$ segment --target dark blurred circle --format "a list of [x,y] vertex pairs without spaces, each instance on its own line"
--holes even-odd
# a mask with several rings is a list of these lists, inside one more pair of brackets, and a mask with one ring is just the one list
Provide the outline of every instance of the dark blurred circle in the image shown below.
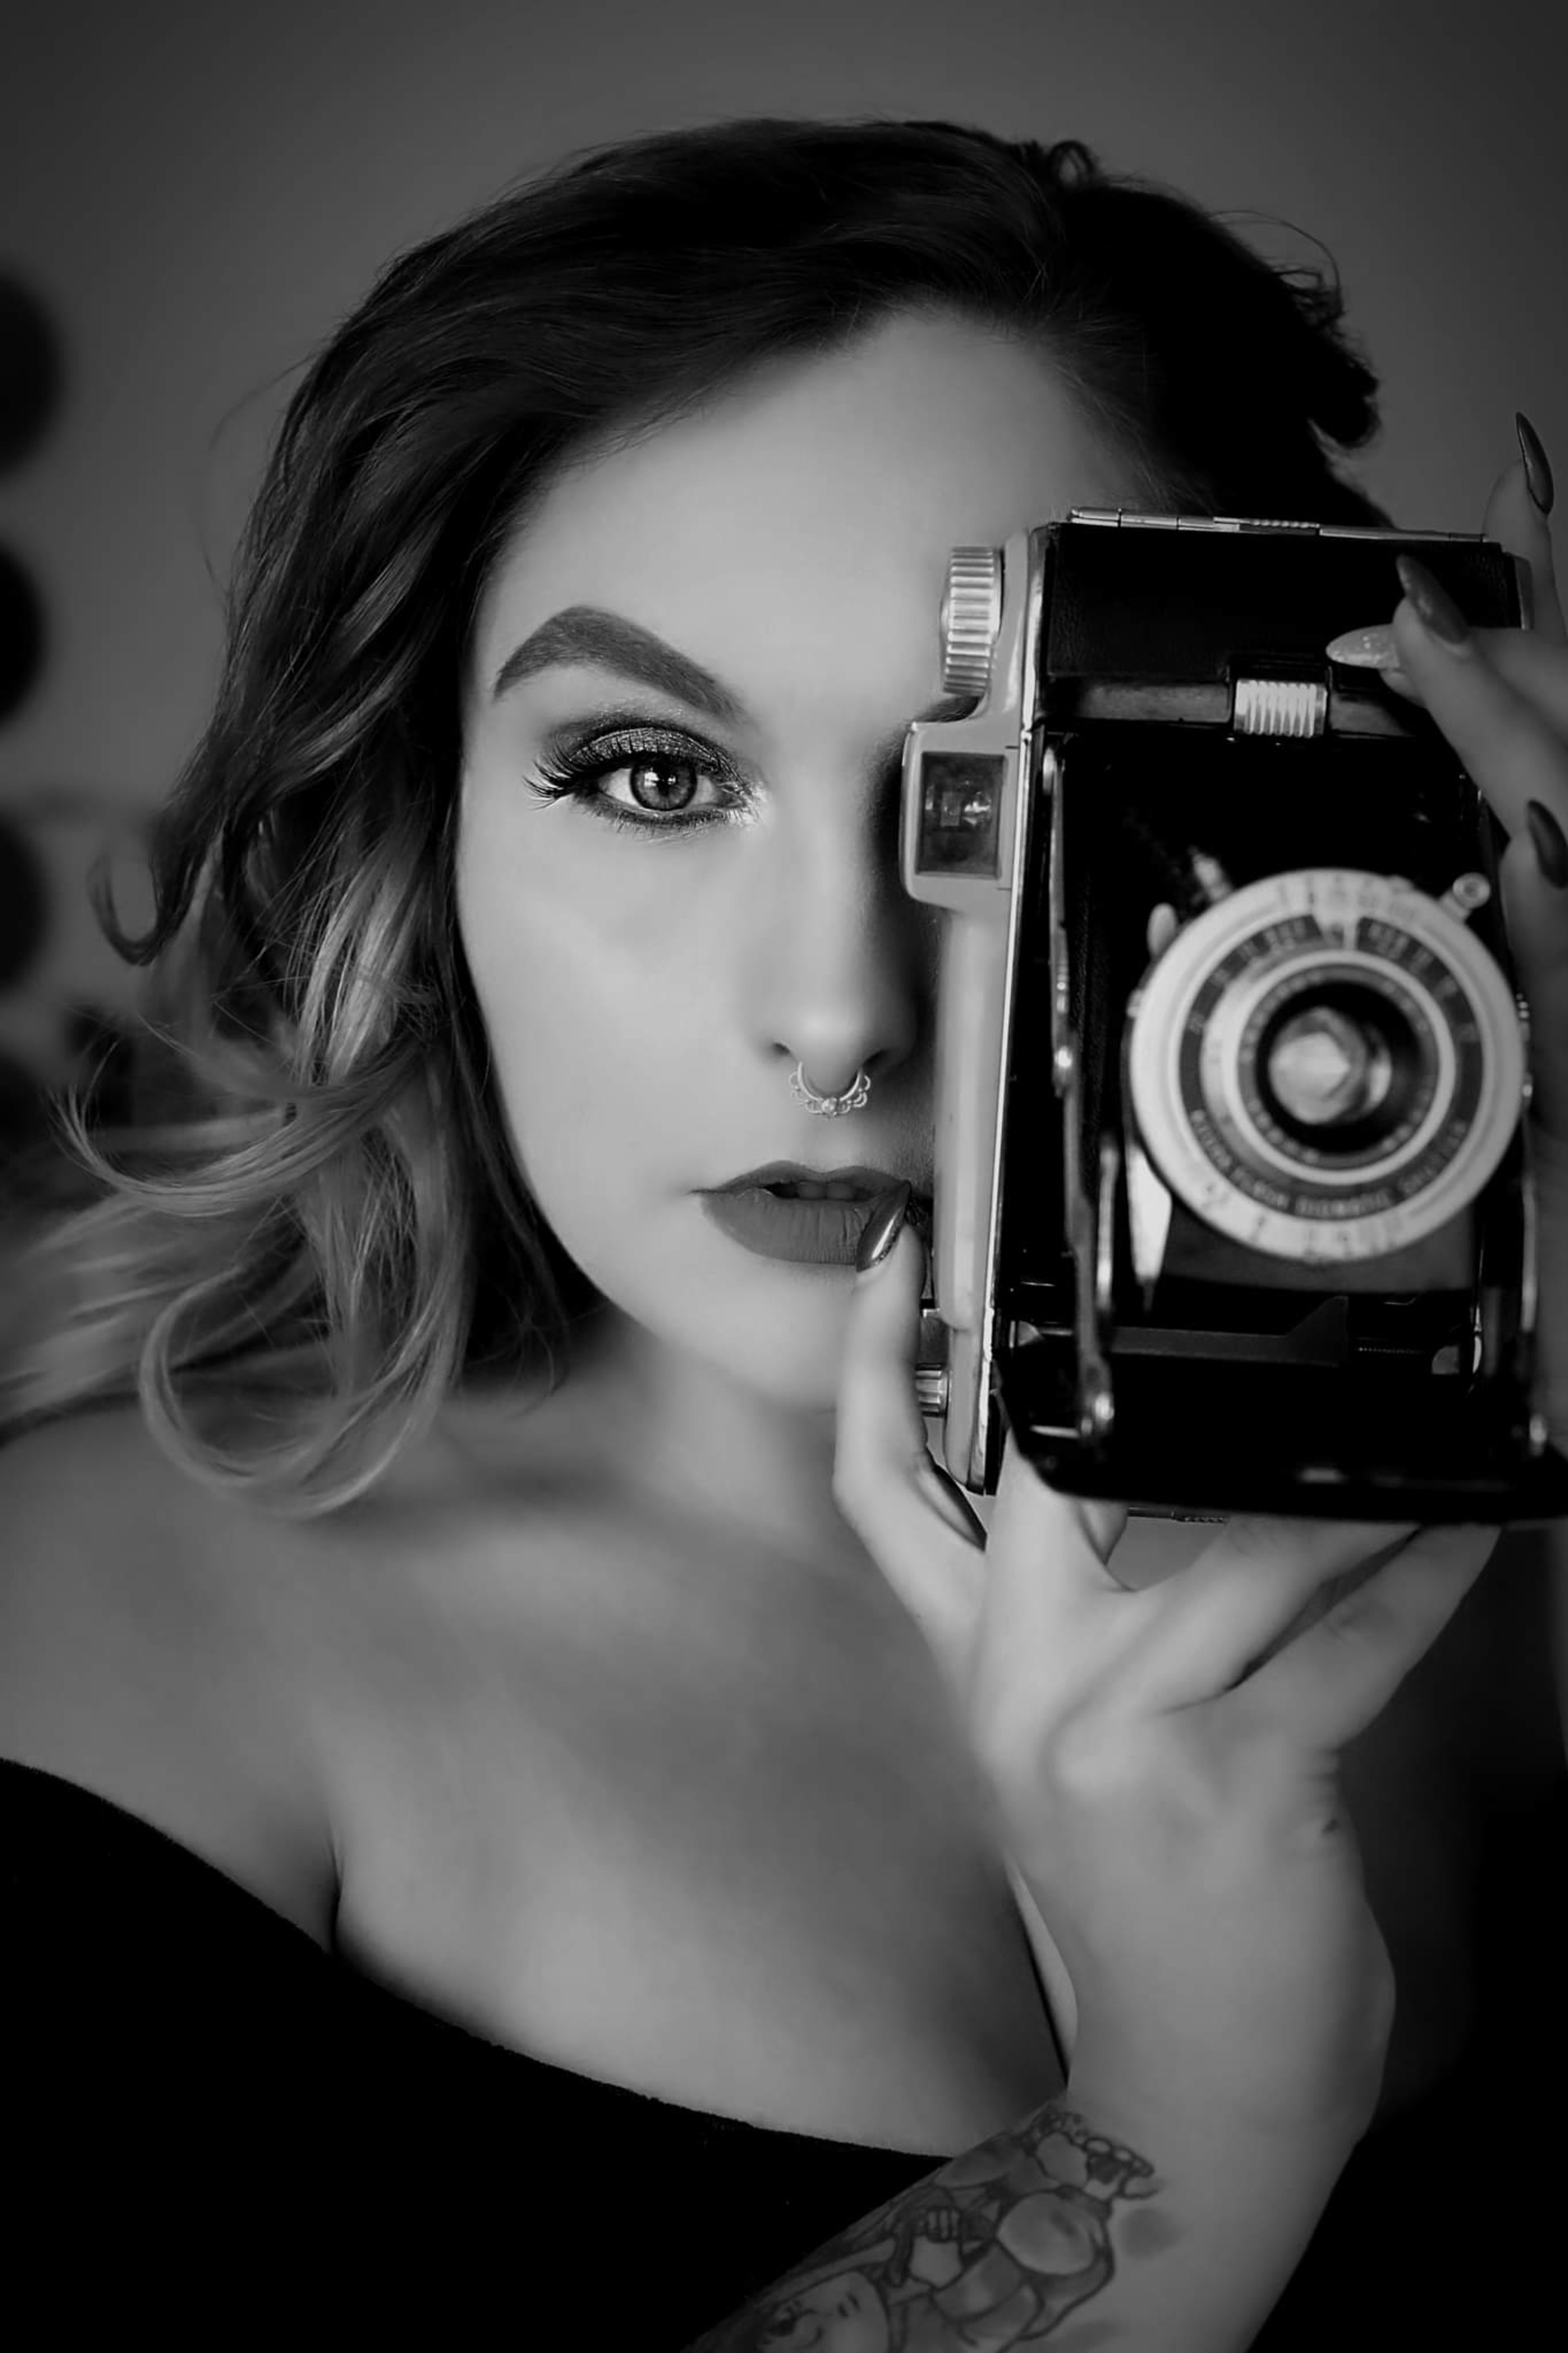
[[0,812],[0,989],[12,987],[26,976],[47,935],[50,909],[48,876],[28,838]]
[[14,556],[0,546],[0,723],[9,718],[25,699],[41,670],[44,649],[44,618],[41,602],[30,580]]
[[0,272],[0,470],[29,454],[53,417],[58,404],[62,377],[59,343],[48,316],[39,300],[15,278]]

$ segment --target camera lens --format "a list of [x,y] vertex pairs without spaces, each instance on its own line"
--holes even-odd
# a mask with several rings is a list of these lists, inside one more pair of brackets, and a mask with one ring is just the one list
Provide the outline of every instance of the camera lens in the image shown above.
[[1506,978],[1488,950],[1435,901],[1399,879],[1354,869],[1296,869],[1243,885],[1190,921],[1166,946],[1130,1007],[1124,1072],[1134,1126],[1154,1171],[1200,1221],[1258,1251],[1317,1261],[1373,1258],[1424,1238],[1476,1196],[1505,1151],[1523,1099],[1523,1042]]
[[1306,976],[1303,985],[1268,1018],[1239,1080],[1265,1134],[1274,1130],[1276,1142],[1294,1142],[1337,1159],[1359,1155],[1386,1145],[1408,1128],[1424,1093],[1429,1101],[1430,1060],[1398,1005],[1366,985]]
[[1384,1042],[1329,1007],[1316,1006],[1286,1020],[1271,1048],[1264,1070],[1265,1085],[1281,1113],[1304,1127],[1327,1126],[1358,1116],[1385,1096],[1393,1068]]

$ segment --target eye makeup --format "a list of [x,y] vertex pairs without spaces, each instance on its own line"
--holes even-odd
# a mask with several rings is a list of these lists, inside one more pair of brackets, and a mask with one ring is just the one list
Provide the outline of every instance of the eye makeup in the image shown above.
[[[714,749],[679,732],[637,723],[607,729],[602,719],[589,734],[553,740],[527,788],[548,805],[568,799],[614,829],[646,834],[689,834],[743,820],[753,812],[754,803],[729,765]],[[668,773],[682,769],[731,788],[728,798],[700,812],[641,810],[610,797],[602,790],[605,779],[621,772]]]

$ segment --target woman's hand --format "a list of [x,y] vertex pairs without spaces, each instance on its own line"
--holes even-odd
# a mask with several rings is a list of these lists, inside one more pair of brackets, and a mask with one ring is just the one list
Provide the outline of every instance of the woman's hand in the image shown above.
[[[1007,1440],[988,1537],[957,1486],[931,1461],[913,1386],[924,1249],[906,1228],[884,1262],[856,1281],[841,1377],[834,1492],[840,1509],[927,1637],[963,1729],[997,1803],[1003,1839],[1070,1974],[1079,2019],[1072,2074],[1123,2085],[1140,2105],[1189,2114],[1205,2102],[1267,2128],[1355,2138],[1374,2109],[1394,2004],[1390,1962],[1363,1894],[1357,1846],[1338,1796],[1337,1753],[1371,1722],[1447,1622],[1491,1551],[1497,1531],[1233,1519],[1188,1568],[1142,1590],[1118,1583],[1113,1553],[1127,1514],[1054,1493]],[[1331,1585],[1365,1568],[1356,1590],[1329,1598]]]
[[[1417,570],[1391,623],[1400,668],[1387,675],[1390,687],[1425,706],[1510,838],[1501,865],[1504,913],[1531,1016],[1531,1101],[1528,1115],[1538,1196],[1539,1356],[1534,1400],[1557,1447],[1568,1451],[1568,632],[1555,578],[1548,518],[1531,492],[1523,459],[1506,468],[1494,488],[1481,523],[1483,533],[1529,563],[1534,591],[1534,629],[1467,628],[1440,590],[1434,603]],[[1534,459],[1537,488],[1550,506],[1552,478]],[[1453,646],[1433,629],[1458,625],[1462,640]]]

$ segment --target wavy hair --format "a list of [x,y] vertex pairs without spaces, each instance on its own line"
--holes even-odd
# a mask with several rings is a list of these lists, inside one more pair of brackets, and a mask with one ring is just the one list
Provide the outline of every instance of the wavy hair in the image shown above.
[[[569,1369],[573,1326],[598,1297],[531,1201],[509,1146],[453,907],[461,674],[478,601],[500,550],[572,452],[678,420],[767,361],[827,354],[900,309],[943,307],[1040,347],[1155,507],[1387,525],[1334,462],[1375,433],[1377,380],[1345,331],[1338,275],[1274,266],[1214,216],[1161,185],[1105,171],[1082,142],[1013,141],[944,121],[747,118],[582,151],[396,259],[310,363],[289,400],[236,559],[213,716],[151,828],[152,923],[140,936],[121,928],[100,860],[89,885],[98,923],[123,959],[149,968],[127,1050],[122,1117],[95,1116],[90,1081],[50,1100],[47,1147],[11,1204],[12,1337],[0,1375],[0,1430],[11,1433],[97,1400],[135,1397],[155,1443],[188,1476],[295,1517],[332,1512],[369,1489],[454,1392],[542,1366],[552,1388]],[[237,1429],[208,1419],[212,1401],[244,1398]]]

